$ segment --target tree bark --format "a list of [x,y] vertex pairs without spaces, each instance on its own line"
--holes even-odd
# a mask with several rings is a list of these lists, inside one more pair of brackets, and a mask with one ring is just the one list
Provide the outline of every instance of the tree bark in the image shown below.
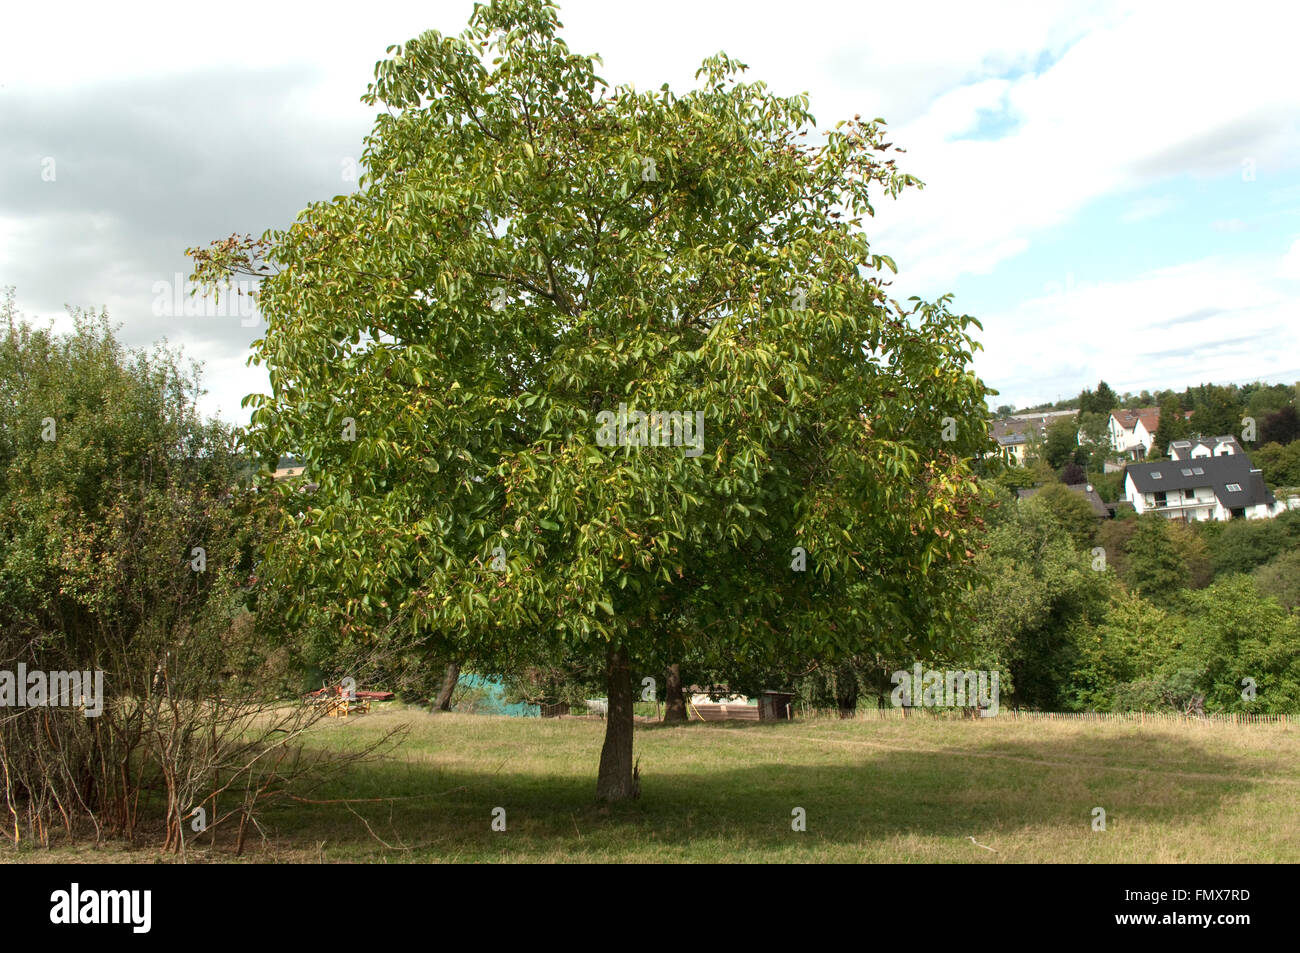
[[843,666],[836,672],[836,689],[835,693],[840,719],[850,719],[855,716],[859,690],[856,674],[850,666]]
[[460,667],[459,662],[452,662],[448,666],[434,706],[436,711],[450,711],[452,694],[458,682]]
[[597,800],[604,802],[620,801],[634,796],[633,771],[633,691],[628,654],[624,648],[611,646],[607,652],[607,685],[608,705],[605,737],[601,753],[597,785]]
[[689,717],[684,697],[679,663],[668,666],[664,701],[665,703],[664,722],[687,722]]

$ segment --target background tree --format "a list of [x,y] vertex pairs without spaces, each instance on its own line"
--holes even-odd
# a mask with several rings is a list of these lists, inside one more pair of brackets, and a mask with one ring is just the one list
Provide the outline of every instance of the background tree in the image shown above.
[[1060,482],[1066,486],[1085,484],[1087,481],[1087,472],[1084,466],[1074,462],[1070,462],[1061,468],[1059,475]]
[[1260,468],[1265,482],[1274,488],[1289,487],[1300,487],[1300,441],[1293,441],[1285,446],[1275,442],[1265,444],[1252,451],[1252,459]]
[[1169,394],[1161,401],[1159,422],[1148,459],[1162,458],[1168,454],[1168,449],[1171,442],[1184,439],[1188,436],[1188,425],[1183,415],[1184,409],[1177,395]]
[[1293,609],[1300,605],[1300,547],[1281,553],[1266,563],[1256,568],[1252,574],[1258,589],[1262,594],[1275,598],[1285,607]]
[[1064,483],[1054,483],[1045,486],[1023,504],[1028,508],[1041,510],[1082,549],[1090,549],[1096,541],[1098,520],[1090,502],[1082,495],[1069,489]]
[[1240,388],[1238,396],[1247,413],[1259,421],[1287,407],[1295,408],[1296,404],[1294,388],[1283,384],[1268,384],[1257,381],[1245,385]]
[[[1189,593],[1185,609],[1188,637],[1168,666],[1167,672],[1180,671],[1195,673],[1197,689],[1204,695],[1206,711],[1294,712],[1300,708],[1300,617],[1270,599],[1262,599],[1250,576],[1237,574],[1198,592]],[[1254,697],[1243,691],[1243,679],[1252,679]]]
[[1017,466],[1007,466],[999,471],[993,480],[996,484],[1012,491],[1022,488],[1028,488],[1037,485],[1041,480],[1040,474],[1033,468]]
[[1176,602],[1180,594],[1189,584],[1191,577],[1190,570],[1174,547],[1170,537],[1168,519],[1159,513],[1144,513],[1138,517],[1136,527],[1126,547],[1127,564],[1125,582],[1145,598],[1160,606],[1171,606]]
[[1206,525],[1201,528],[1208,547],[1216,581],[1224,577],[1237,573],[1249,573],[1286,551],[1300,547],[1300,511],[1288,511],[1272,519],[1249,520],[1237,518],[1226,523]]
[[1275,443],[1287,445],[1300,438],[1300,414],[1293,405],[1287,405],[1263,418],[1259,430],[1260,444]]
[[1193,396],[1192,408],[1193,412],[1190,422],[1190,431],[1205,437],[1228,435],[1241,436],[1243,408],[1233,392],[1228,388],[1216,385],[1203,385],[1187,392]]
[[1089,473],[1089,479],[1095,490],[1106,503],[1115,503],[1123,498],[1124,475],[1122,471],[1118,472],[1106,473],[1099,469]]
[[1082,435],[1080,445],[1086,457],[1079,462],[1095,473],[1102,473],[1107,459],[1115,455],[1108,431],[1109,413],[1081,412],[1078,417],[1078,430]]
[[1049,506],[1035,503],[1046,489],[1021,506],[1008,500],[993,510],[976,565],[982,584],[965,593],[963,605],[971,627],[967,649],[959,660],[984,663],[970,667],[996,668],[1002,672],[1001,690],[1007,703],[1059,711],[1068,697],[1070,674],[1078,664],[1078,631],[1103,617],[1112,581],[1110,574],[1093,570],[1091,552],[1083,549],[1065,532]]
[[[653,673],[681,660],[683,644],[728,651],[744,662],[847,657],[865,648],[924,650],[952,634],[960,575],[932,570],[968,559],[978,497],[969,459],[988,448],[983,386],[970,370],[972,318],[950,314],[946,303],[890,302],[880,278],[893,262],[871,251],[860,227],[875,188],[893,196],[916,180],[897,171],[879,122],[841,122],[817,147],[799,144],[814,122],[804,97],[781,98],[737,78],[743,66],[721,54],[704,62],[694,91],[607,89],[589,57],[571,53],[559,36],[555,7],[535,0],[479,5],[460,39],[429,32],[389,52],[364,100],[382,109],[367,143],[359,191],[308,207],[291,228],[197,254],[196,276],[214,279],[242,266],[265,274],[259,301],[269,329],[254,350],[268,368],[273,393],[252,398],[252,444],[264,455],[296,450],[320,490],[267,558],[288,622],[321,614],[358,639],[376,639],[396,616],[410,636],[486,670],[508,672],[532,658],[572,654],[603,663],[610,706],[596,792],[604,801],[632,797],[632,668]],[[699,448],[604,445],[599,429],[622,405],[701,416]]]
[[[1185,638],[1183,619],[1154,605],[1134,592],[1113,591],[1105,616],[1097,625],[1077,628],[1077,658],[1069,679],[1068,704],[1071,709],[1101,711],[1123,709],[1134,705],[1132,683],[1151,678],[1164,667],[1182,645]],[[1136,703],[1137,708],[1162,709],[1165,705],[1163,697]]]
[[1119,404],[1119,397],[1103,379],[1098,385],[1095,391],[1085,389],[1080,395],[1078,402],[1078,408],[1081,414],[1101,415],[1105,419]]
[[1187,586],[1194,589],[1204,588],[1212,581],[1214,573],[1207,544],[1197,525],[1177,520],[1168,520],[1165,527],[1170,545],[1187,570]]
[[1078,428],[1076,420],[1071,417],[1063,417],[1055,420],[1048,425],[1043,448],[1043,458],[1054,470],[1058,470],[1069,462],[1081,462],[1075,457],[1079,449],[1078,438]]

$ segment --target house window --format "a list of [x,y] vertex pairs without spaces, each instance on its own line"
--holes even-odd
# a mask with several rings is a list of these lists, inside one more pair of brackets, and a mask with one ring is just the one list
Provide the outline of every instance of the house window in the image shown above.
[[1166,491],[1157,491],[1154,495],[1155,505],[1159,507],[1166,505]]
[[1181,472],[1184,477],[1190,477],[1194,474],[1192,469],[1182,469]]
[[1230,492],[1242,492],[1242,485],[1235,483],[1231,483],[1226,485],[1226,490]]
[[1233,518],[1245,518],[1245,508],[1234,508],[1230,511]]
[[1183,498],[1186,500],[1193,500],[1195,496],[1193,489],[1184,489],[1183,494]]

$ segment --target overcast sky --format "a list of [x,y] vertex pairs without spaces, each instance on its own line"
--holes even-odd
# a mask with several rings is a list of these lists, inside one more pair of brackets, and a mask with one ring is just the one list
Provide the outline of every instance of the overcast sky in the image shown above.
[[[607,81],[686,90],[702,58],[724,49],[780,94],[807,92],[821,128],[858,113],[887,119],[904,168],[927,183],[880,207],[869,232],[873,248],[898,262],[895,296],[955,294],[955,306],[985,325],[976,368],[1007,404],[1022,405],[1069,396],[1103,377],[1118,391],[1247,380],[1300,381],[1300,10],[1295,4],[1019,3],[706,0],[571,0],[560,4],[566,40],[575,51],[602,54]],[[0,285],[14,285],[22,312],[66,325],[65,304],[108,309],[129,345],[147,345],[164,337],[206,364],[207,410],[242,424],[241,397],[267,388],[263,370],[245,366],[249,343],[262,333],[248,318],[155,315],[156,285],[190,273],[184,249],[222,236],[287,226],[307,203],[346,191],[373,114],[359,98],[386,48],[430,29],[459,35],[473,7],[469,0],[371,1],[364,4],[260,4],[228,18],[201,4],[6,4],[0,36]]]

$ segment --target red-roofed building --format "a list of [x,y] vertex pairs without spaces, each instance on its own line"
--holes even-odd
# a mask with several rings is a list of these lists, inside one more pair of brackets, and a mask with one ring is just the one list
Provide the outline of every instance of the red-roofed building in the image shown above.
[[[1108,428],[1112,446],[1117,453],[1128,456],[1131,460],[1141,460],[1146,456],[1154,442],[1160,419],[1160,407],[1148,407],[1131,410],[1114,410],[1110,417]],[[1184,418],[1190,418],[1191,412],[1186,412]]]

